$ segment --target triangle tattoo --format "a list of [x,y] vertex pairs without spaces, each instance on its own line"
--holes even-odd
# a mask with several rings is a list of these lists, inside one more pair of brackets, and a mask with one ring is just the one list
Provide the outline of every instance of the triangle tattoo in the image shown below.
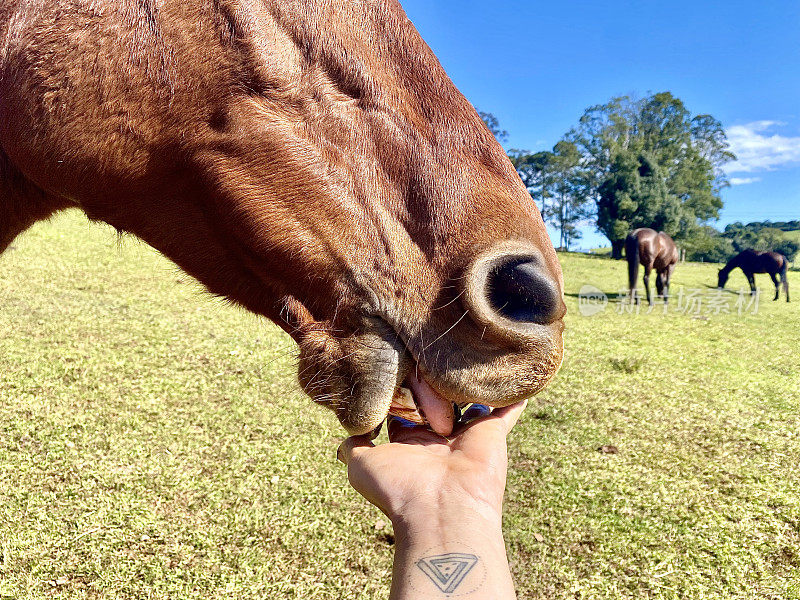
[[417,567],[444,593],[453,593],[478,561],[477,556],[471,554],[453,553],[440,555],[423,558],[416,562]]

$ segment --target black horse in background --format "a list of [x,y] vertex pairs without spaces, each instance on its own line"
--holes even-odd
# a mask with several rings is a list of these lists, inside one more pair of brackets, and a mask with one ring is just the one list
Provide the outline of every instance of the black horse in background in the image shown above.
[[754,273],[769,273],[775,286],[775,296],[773,300],[779,300],[781,283],[785,292],[787,302],[789,302],[789,292],[787,275],[788,265],[788,259],[782,254],[775,252],[761,252],[750,249],[746,249],[734,257],[719,271],[718,284],[719,289],[724,288],[730,272],[737,267],[742,269],[749,283],[752,295],[756,293],[756,287],[754,277]]

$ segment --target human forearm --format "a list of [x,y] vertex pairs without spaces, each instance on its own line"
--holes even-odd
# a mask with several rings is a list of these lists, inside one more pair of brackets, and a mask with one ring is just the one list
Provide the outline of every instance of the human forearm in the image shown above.
[[396,548],[390,600],[434,600],[456,598],[463,600],[512,600],[516,598],[502,535],[502,504],[507,468],[506,437],[526,406],[524,401],[478,416],[473,406],[466,412],[464,419],[448,439],[424,427],[407,427],[391,419],[388,428],[390,443],[377,445],[366,436],[350,436],[340,447],[339,457],[348,467],[348,478],[354,488],[391,518],[395,532]]
[[417,600],[457,598],[464,600],[513,600],[516,596],[510,574],[502,533],[500,512],[484,505],[457,496],[448,500],[412,508],[408,506],[402,515],[392,518],[395,531],[396,547],[390,600]]

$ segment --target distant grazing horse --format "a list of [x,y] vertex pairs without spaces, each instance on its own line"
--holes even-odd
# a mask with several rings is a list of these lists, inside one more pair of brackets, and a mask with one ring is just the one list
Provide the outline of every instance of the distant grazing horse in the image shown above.
[[[754,277],[754,273],[769,273],[775,286],[774,302],[779,299],[781,282],[783,285],[787,303],[790,299],[787,274],[788,266],[788,259],[782,254],[775,252],[761,252],[750,249],[746,249],[734,257],[719,271],[718,280],[718,288],[724,288],[730,272],[737,267],[742,269],[749,283],[752,295],[756,293],[756,287]],[[780,280],[777,278],[780,273]]]
[[645,270],[643,279],[649,305],[653,305],[649,285],[650,270],[655,269],[657,273],[656,286],[658,295],[663,297],[666,304],[668,300],[670,279],[679,257],[676,245],[672,238],[663,232],[657,232],[649,228],[640,228],[633,231],[628,235],[625,245],[628,264],[630,297],[638,304],[639,300],[637,295],[636,286],[639,264],[643,265]]

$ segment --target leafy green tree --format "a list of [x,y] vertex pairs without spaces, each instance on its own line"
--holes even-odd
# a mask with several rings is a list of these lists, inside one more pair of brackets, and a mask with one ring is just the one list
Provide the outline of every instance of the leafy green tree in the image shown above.
[[773,249],[773,250],[782,254],[791,262],[793,262],[800,251],[800,244],[798,241],[790,239],[784,237]]
[[760,251],[775,251],[784,255],[792,262],[800,250],[800,243],[788,237],[784,231],[796,231],[791,229],[793,222],[774,224],[786,228],[773,227],[769,221],[764,222],[756,222],[745,225],[740,222],[735,222],[727,225],[721,236],[730,241],[735,254],[746,249],[754,249]]
[[699,227],[694,234],[683,240],[682,245],[686,252],[686,257],[688,261],[724,263],[737,253],[736,252],[730,239],[725,237],[718,231],[714,228],[710,226]]
[[762,251],[774,251],[784,255],[792,262],[800,249],[800,243],[792,239],[788,238],[782,230],[775,227],[763,227],[757,231],[757,238],[752,247],[757,250]]
[[772,251],[776,248],[781,245],[785,238],[784,237],[783,232],[775,228],[763,228],[758,234],[758,240],[754,249],[761,251]]
[[682,207],[677,198],[669,193],[663,171],[656,161],[649,155],[628,150],[620,150],[614,155],[610,171],[599,187],[597,203],[597,227],[612,241],[612,257],[620,259],[627,234],[633,229],[640,227],[651,227],[675,236],[680,226]]
[[574,241],[580,239],[581,235],[579,224],[590,216],[589,203],[589,197],[585,184],[586,178],[581,163],[581,156],[575,144],[561,140],[556,144],[550,156],[550,171],[552,175],[553,191],[552,200],[543,215],[546,221],[550,222],[559,233],[559,247],[568,250]]
[[500,143],[507,141],[509,135],[508,131],[500,129],[499,121],[494,114],[488,112],[478,111],[478,114],[484,122],[490,131]]
[[586,177],[579,153],[575,145],[562,140],[556,144],[552,152],[543,151],[532,154],[521,150],[510,150],[509,156],[523,182],[540,209],[544,220],[555,228],[559,233],[559,247],[569,249],[573,243],[582,236],[579,224],[591,217],[589,193],[585,185]]
[[720,122],[710,115],[702,114],[692,118],[691,125],[691,135],[694,150],[698,153],[699,157],[708,162],[714,170],[714,183],[718,190],[730,185],[721,167],[726,163],[735,160],[736,156],[728,150],[728,145],[725,132]]
[[687,259],[692,261],[725,262],[739,252],[746,249],[753,249],[761,251],[775,251],[784,255],[792,262],[800,250],[800,243],[790,238],[780,229],[776,227],[764,227],[762,223],[753,223],[746,225],[737,222],[728,225],[723,233],[709,226],[699,228],[694,234],[686,238],[682,243],[687,252]]
[[755,248],[758,241],[758,231],[745,226],[740,222],[735,222],[726,226],[723,235],[731,241],[734,251],[738,253],[747,248]]
[[718,217],[722,204],[720,192],[728,183],[721,165],[736,157],[730,154],[722,125],[708,114],[692,117],[681,101],[667,91],[640,99],[624,96],[612,98],[608,103],[587,108],[576,127],[564,137],[578,149],[584,169],[584,187],[597,203],[597,227],[612,242],[612,256],[620,259],[626,234],[632,229],[645,226],[664,231],[680,239],[694,235],[703,224]]
[[552,152],[546,151],[537,152],[532,154],[524,150],[511,149],[508,154],[512,162],[531,196],[537,203],[543,215],[549,210],[549,202],[552,198],[555,179],[555,158]]

